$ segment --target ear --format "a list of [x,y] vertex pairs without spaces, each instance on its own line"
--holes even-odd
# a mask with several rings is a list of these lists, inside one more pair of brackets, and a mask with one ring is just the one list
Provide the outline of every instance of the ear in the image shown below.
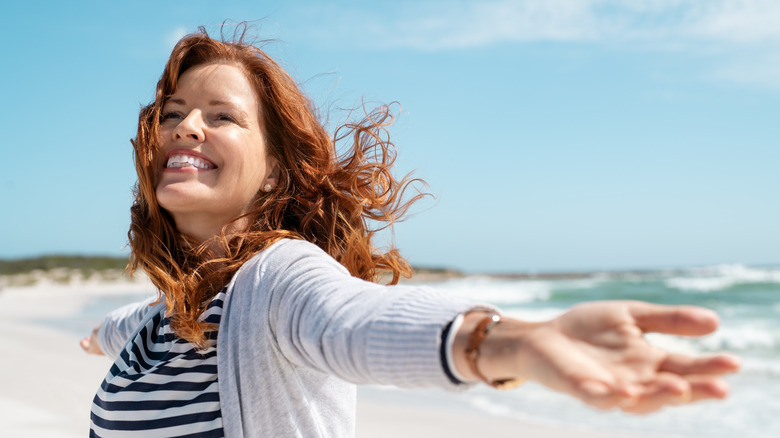
[[263,185],[269,184],[273,187],[277,187],[279,182],[280,174],[280,168],[278,160],[276,158],[269,155],[266,159],[267,165],[268,163],[269,172],[264,180]]

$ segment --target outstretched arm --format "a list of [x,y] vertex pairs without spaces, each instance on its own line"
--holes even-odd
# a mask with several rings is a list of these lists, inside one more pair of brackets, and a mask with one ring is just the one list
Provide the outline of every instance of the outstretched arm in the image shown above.
[[[718,327],[718,316],[713,312],[703,308],[688,306],[666,306],[634,301],[609,301],[580,304],[554,320],[538,323],[529,323],[505,317],[491,329],[480,346],[477,368],[489,380],[512,378],[533,380],[551,388],[571,395],[592,406],[604,409],[618,408],[628,412],[647,413],[664,407],[704,399],[726,397],[729,387],[721,376],[739,369],[739,358],[724,354],[702,358],[670,353],[648,343],[643,337],[644,333],[653,332],[690,336],[701,336],[712,332]],[[468,313],[457,334],[453,348],[453,355],[458,372],[467,379],[478,379],[471,370],[465,353],[469,335],[487,314],[483,312]]]

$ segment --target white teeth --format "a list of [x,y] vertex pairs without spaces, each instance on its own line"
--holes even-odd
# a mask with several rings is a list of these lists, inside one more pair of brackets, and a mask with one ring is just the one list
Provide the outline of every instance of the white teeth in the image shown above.
[[213,168],[213,167],[210,163],[195,157],[187,155],[181,154],[177,154],[169,157],[165,167],[170,168],[194,167],[207,170]]

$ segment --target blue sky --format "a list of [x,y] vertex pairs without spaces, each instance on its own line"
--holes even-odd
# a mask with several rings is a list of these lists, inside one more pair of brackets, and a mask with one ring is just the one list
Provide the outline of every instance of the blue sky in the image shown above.
[[414,264],[452,267],[474,272],[643,268],[731,263],[780,264],[780,171],[780,2],[765,0],[546,0],[488,1],[416,0],[393,2],[213,2],[20,2],[4,7],[1,82],[5,103],[1,107],[5,171],[0,177],[0,259],[45,254],[123,254],[125,248],[134,173],[130,143],[140,106],[148,102],[174,41],[201,25],[216,33],[222,20],[258,20],[253,33],[276,40],[267,47],[334,122],[345,116],[338,109],[368,103],[400,102],[400,118],[390,133],[399,150],[398,172],[416,171],[437,198],[419,203],[414,216],[396,227],[396,243]]

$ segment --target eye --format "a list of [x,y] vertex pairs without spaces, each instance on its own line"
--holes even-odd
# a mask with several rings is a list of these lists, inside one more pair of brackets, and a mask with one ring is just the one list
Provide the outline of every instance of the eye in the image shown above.
[[224,121],[228,122],[235,123],[237,122],[235,117],[230,114],[226,113],[218,113],[215,118],[219,121]]
[[160,120],[162,122],[172,119],[184,119],[183,115],[179,112],[175,111],[163,111],[161,115]]

